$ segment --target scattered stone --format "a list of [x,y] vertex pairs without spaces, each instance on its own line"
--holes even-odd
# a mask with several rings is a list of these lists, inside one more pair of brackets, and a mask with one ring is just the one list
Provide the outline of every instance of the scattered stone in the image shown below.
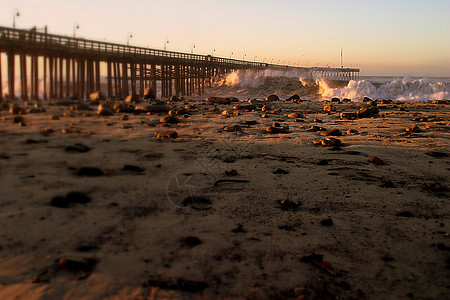
[[381,159],[376,156],[373,156],[369,161],[374,164],[379,165],[385,165],[385,162]]
[[440,100],[432,100],[432,102],[430,103],[435,104],[448,104],[449,102],[448,100],[442,99]]
[[183,244],[189,248],[189,249],[199,245],[202,244],[202,241],[198,238],[194,236],[189,236],[182,239]]
[[358,114],[353,112],[343,112],[340,114],[340,118],[344,120],[354,120],[358,118]]
[[279,133],[284,134],[289,133],[289,127],[278,127],[270,126],[266,128],[266,132],[277,134]]
[[443,185],[439,183],[423,183],[421,188],[424,190],[432,192],[445,192],[448,190],[447,186]]
[[125,102],[139,102],[140,98],[139,100],[139,95],[133,93],[132,95],[128,95],[125,99]]
[[242,121],[242,124],[245,125],[246,125],[250,126],[255,125],[259,123],[256,121]]
[[321,160],[316,164],[320,166],[324,165],[328,165],[329,163],[330,162],[326,159],[322,159],[324,160]]
[[236,176],[240,174],[236,171],[238,170],[232,169],[229,171],[225,171],[225,176],[230,176],[230,177],[232,176]]
[[286,101],[301,100],[300,96],[297,94],[295,94],[291,96],[286,99]]
[[301,205],[301,203],[296,200],[294,200],[288,199],[287,197],[280,201],[281,209],[284,211],[290,211],[288,210],[296,211]]
[[246,230],[243,229],[243,224],[238,224],[238,227],[234,229],[232,229],[232,232],[235,233],[246,233]]
[[342,132],[338,129],[332,129],[325,132],[322,132],[321,135],[326,136],[342,136]]
[[240,110],[245,111],[251,111],[256,110],[256,105],[235,105],[233,108],[233,110],[238,111]]
[[344,103],[348,103],[351,102],[351,99],[346,98],[342,99],[343,104]]
[[87,152],[91,150],[91,148],[80,143],[78,143],[73,145],[65,147],[65,151],[70,152],[78,152],[83,153]]
[[380,110],[376,107],[372,106],[370,107],[364,107],[360,109],[357,113],[358,118],[369,118],[375,115],[378,115],[379,111]]
[[291,113],[287,116],[290,118],[302,118],[303,116],[303,115],[296,112],[292,112],[294,113]]
[[224,131],[231,132],[240,132],[242,131],[242,127],[239,125],[230,125],[228,126],[224,126],[223,129]]
[[430,151],[426,152],[426,154],[432,157],[439,158],[446,157],[448,156],[447,153],[443,152],[433,151]]
[[25,118],[24,120],[23,116],[19,115],[18,116],[14,116],[13,121],[13,123],[18,124],[25,124]]
[[171,115],[167,116],[163,116],[160,118],[160,122],[163,123],[172,124],[176,124],[180,122],[180,121],[177,117],[173,116],[169,116]]
[[94,167],[82,167],[78,169],[76,173],[77,176],[84,176],[95,177],[99,177],[104,175],[104,173],[101,169]]
[[99,109],[97,112],[98,115],[103,116],[113,116],[116,114],[113,111],[108,108],[104,107],[100,108]]
[[318,123],[323,123],[323,121],[319,119],[315,118],[313,121],[313,122]]
[[396,188],[395,184],[391,181],[384,181],[383,184],[380,185],[380,187],[385,188]]
[[69,192],[66,196],[66,198],[69,203],[73,203],[86,204],[90,202],[91,202],[91,198],[86,194],[82,192],[76,191],[71,191],[73,192]]
[[325,105],[323,109],[325,113],[326,112],[330,113],[330,112],[334,111],[334,109],[333,105]]
[[60,116],[58,115],[52,115],[50,118],[50,120],[60,120]]
[[273,94],[270,95],[269,94],[266,98],[266,101],[279,101],[280,99],[277,95]]
[[306,129],[306,131],[310,131],[314,132],[321,131],[327,131],[327,129],[323,127],[316,126],[312,126],[308,129]]
[[327,218],[322,220],[321,221],[321,226],[332,226],[333,224],[333,220],[331,218]]
[[414,126],[412,127],[406,128],[406,132],[412,132],[416,133],[421,132],[421,130],[418,126]]
[[175,139],[178,138],[178,133],[176,131],[166,130],[164,131],[159,131],[155,132],[155,134],[158,139],[165,138]]
[[64,270],[69,271],[75,273],[82,272],[86,272],[91,273],[97,263],[96,259],[74,258],[59,258],[57,261],[57,266],[59,270]]
[[130,165],[125,165],[122,169],[122,170],[127,171],[139,173],[142,173],[146,170],[138,166]]
[[289,171],[279,168],[271,173],[275,174],[289,174]]
[[56,196],[51,199],[50,205],[55,207],[62,208],[68,208],[73,204],[86,204],[90,202],[91,198],[86,194],[82,192],[74,191],[67,193],[67,195],[65,196]]
[[63,112],[62,116],[68,118],[72,118],[76,116],[76,114],[74,112],[70,111],[66,111],[64,112]]
[[349,129],[346,133],[349,135],[352,134],[358,134],[359,132],[357,130],[353,129]]
[[106,100],[106,95],[104,94],[100,91],[94,91],[96,92],[92,92],[89,97],[91,101],[92,100]]
[[231,99],[230,98],[214,97],[209,97],[205,100],[209,103],[222,104],[229,104],[231,103]]
[[406,217],[408,218],[413,217],[413,214],[409,211],[402,211],[396,214],[396,216],[402,217]]
[[325,147],[329,147],[340,146],[342,145],[342,143],[339,139],[333,138],[329,138],[327,139],[322,139],[320,142],[321,145]]

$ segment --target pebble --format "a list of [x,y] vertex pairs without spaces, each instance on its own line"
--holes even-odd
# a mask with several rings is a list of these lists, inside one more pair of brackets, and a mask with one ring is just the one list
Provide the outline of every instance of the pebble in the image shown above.
[[228,126],[224,126],[223,129],[224,131],[231,132],[240,132],[242,131],[242,127],[239,125],[230,125]]
[[279,101],[280,99],[277,95],[273,94],[270,95],[269,94],[266,98],[266,101]]
[[89,147],[80,143],[78,143],[73,145],[65,147],[65,151],[70,152],[77,152],[84,153],[90,151],[92,148]]
[[373,106],[369,107],[364,107],[360,109],[357,113],[358,118],[367,118],[371,117],[375,115],[378,115],[379,111],[380,110],[376,107]]
[[116,114],[111,110],[108,108],[102,108],[97,111],[97,113],[98,115],[103,116],[112,116]]
[[349,129],[346,133],[349,135],[352,134],[358,134],[359,132],[357,130],[353,129]]
[[421,132],[421,130],[417,125],[415,126],[411,126],[413,127],[406,128],[406,132],[412,132],[416,133]]
[[279,168],[271,173],[275,174],[289,174],[289,171]]
[[334,107],[331,105],[325,105],[323,109],[325,112],[330,112],[334,111]]
[[326,139],[322,139],[320,142],[321,145],[327,147],[341,146],[342,144],[342,143],[339,139],[333,138],[330,138]]
[[165,138],[175,139],[178,138],[178,133],[176,131],[166,130],[158,132],[160,131],[155,132],[155,134],[158,139]]
[[352,120],[357,119],[358,115],[357,113],[351,112],[343,112],[340,114],[340,118],[344,120]]
[[291,113],[287,116],[290,118],[302,118],[303,116],[303,115],[296,112],[292,112],[294,113]]
[[160,123],[164,123],[173,124],[179,123],[181,121],[176,117],[172,116],[168,115],[170,116],[162,116],[160,119]]
[[83,176],[96,177],[103,176],[104,174],[104,173],[101,169],[94,167],[82,167],[78,169],[76,173],[77,176]]
[[370,160],[371,163],[378,165],[385,165],[385,162],[381,159],[376,156],[373,156]]
[[13,121],[13,123],[18,124],[25,124],[25,118],[24,120],[23,116],[17,115],[19,116],[14,116]]
[[325,132],[322,132],[321,135],[326,136],[342,136],[342,132],[338,129],[332,129]]
[[427,152],[426,153],[426,154],[432,157],[440,158],[442,157],[446,157],[448,156],[447,153],[443,152],[433,151],[429,151]]
[[333,224],[333,220],[331,218],[327,218],[322,220],[321,221],[321,226],[332,226]]
[[125,165],[122,169],[122,170],[127,171],[139,173],[142,173],[146,170],[138,166],[130,165]]
[[278,127],[270,126],[266,128],[266,132],[278,134],[279,133],[284,134],[289,133],[289,128],[283,127]]

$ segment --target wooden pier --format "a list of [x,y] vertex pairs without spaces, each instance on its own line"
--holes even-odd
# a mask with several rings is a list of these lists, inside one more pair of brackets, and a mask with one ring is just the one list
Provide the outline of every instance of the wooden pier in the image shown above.
[[214,80],[232,71],[252,69],[262,71],[269,69],[288,71],[294,70],[306,74],[306,79],[320,78],[338,80],[350,80],[359,78],[359,69],[341,68],[304,68],[224,58],[208,55],[191,54],[124,45],[51,34],[39,31],[34,28],[29,30],[0,27],[0,101],[4,96],[2,65],[2,54],[6,54],[8,98],[15,98],[16,71],[20,72],[20,98],[25,99],[38,99],[40,94],[45,99],[54,99],[68,97],[83,99],[88,98],[92,92],[102,91],[109,97],[114,97],[123,99],[129,95],[144,97],[145,88],[149,88],[154,94],[159,93],[161,97],[198,95],[204,93],[205,87],[210,86]]

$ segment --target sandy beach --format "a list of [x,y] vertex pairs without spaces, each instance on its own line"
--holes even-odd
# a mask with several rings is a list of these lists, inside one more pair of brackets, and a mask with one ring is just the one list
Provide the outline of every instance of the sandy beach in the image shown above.
[[[449,296],[449,176],[450,106],[443,102],[342,102],[295,100],[236,102],[221,104],[206,102],[206,96],[193,100],[130,103],[122,101],[3,101],[0,113],[0,299],[9,299],[381,299],[443,299]],[[365,107],[365,113],[356,114]]]

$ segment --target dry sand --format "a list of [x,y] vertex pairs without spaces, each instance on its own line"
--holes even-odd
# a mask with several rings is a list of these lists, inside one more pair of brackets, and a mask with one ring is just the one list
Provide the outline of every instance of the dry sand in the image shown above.
[[[189,115],[180,118],[180,123],[161,127],[158,122],[163,114],[115,113],[112,117],[98,116],[94,104],[91,111],[69,111],[70,101],[56,105],[52,102],[42,103],[47,112],[24,114],[25,127],[13,122],[14,115],[3,109],[0,116],[0,299],[151,299],[155,298],[344,299],[379,299],[388,298],[443,299],[449,296],[449,202],[448,193],[449,158],[430,156],[425,152],[434,151],[448,154],[450,106],[426,103],[379,104],[380,113],[372,118],[340,120],[340,111],[357,111],[364,103],[334,104],[334,112],[324,113],[324,102],[268,102],[272,110],[282,109],[262,119],[261,102],[254,111],[223,116],[221,112],[235,105],[213,105],[200,100],[168,103],[181,108],[190,102]],[[319,132],[307,131],[312,126],[341,130],[342,151],[313,144],[325,137]],[[269,134],[264,130],[274,122],[289,126],[288,134]],[[178,139],[155,139],[155,131],[176,130]],[[77,143],[91,148],[88,152],[65,151]],[[226,132],[222,127],[237,124],[241,125],[241,132]],[[369,163],[374,155],[384,161],[384,165]],[[405,129],[417,125],[421,132],[406,132]],[[294,119],[286,116],[294,111],[304,115]],[[70,206],[66,208],[51,206],[52,199],[60,204]],[[243,125],[242,121],[257,121],[257,125]],[[50,120],[51,115],[61,115],[60,120]],[[429,117],[425,122],[412,120],[421,117]],[[347,129],[355,129],[357,133],[347,134]],[[81,151],[83,146],[71,149]]]

